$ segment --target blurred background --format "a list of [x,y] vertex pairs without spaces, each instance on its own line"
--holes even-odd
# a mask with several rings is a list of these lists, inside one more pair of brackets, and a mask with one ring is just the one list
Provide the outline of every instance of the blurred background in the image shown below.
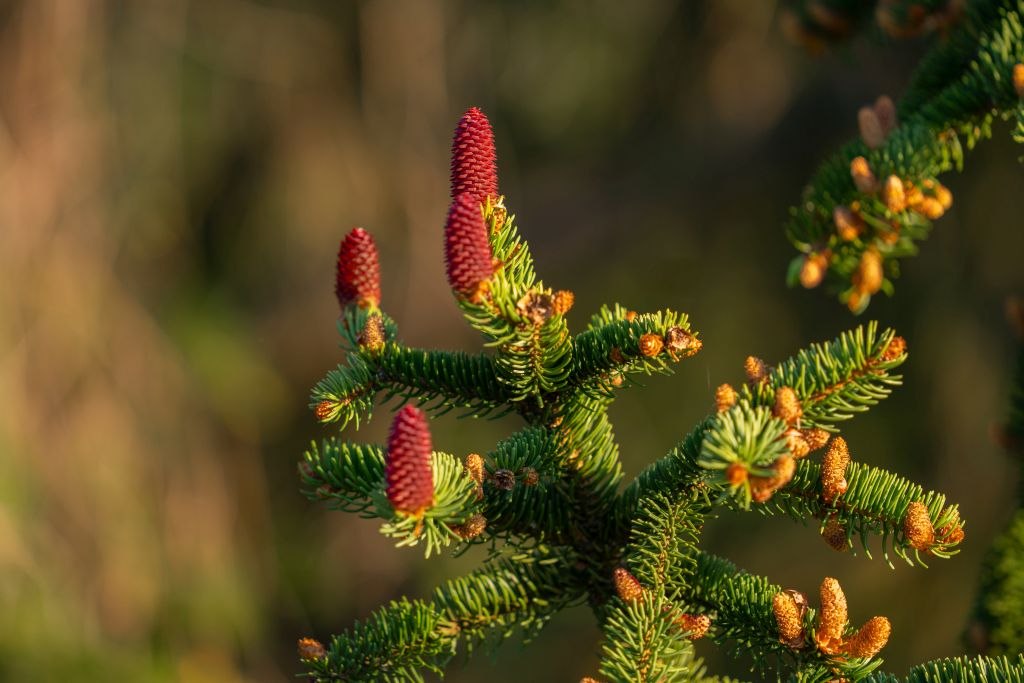
[[[384,304],[412,345],[477,349],[445,285],[441,248],[450,132],[467,106],[484,107],[496,129],[502,187],[548,284],[577,293],[570,319],[577,330],[601,303],[619,301],[642,311],[668,306],[689,312],[706,345],[678,374],[624,395],[612,410],[629,475],[660,456],[711,407],[713,386],[742,380],[742,358],[753,353],[773,362],[859,322],[825,293],[786,289],[783,276],[793,252],[782,234],[788,209],[820,160],[856,132],[856,109],[883,93],[898,95],[928,41],[886,45],[866,38],[814,59],[783,39],[774,2],[366,0],[6,0],[0,14],[0,681],[285,681],[299,672],[294,641],[307,634],[325,640],[391,597],[426,595],[436,582],[474,567],[480,556],[424,560],[419,550],[394,550],[372,522],[332,513],[300,497],[294,466],[307,443],[326,434],[307,410],[308,389],[339,360],[332,272],[339,238],[355,224],[370,229],[382,250]],[[1005,295],[1024,290],[1020,155],[1003,126],[968,159],[966,175],[947,178],[957,204],[905,268],[894,299],[877,299],[865,315],[897,328],[911,347],[904,389],[845,429],[855,459],[895,469],[960,501],[968,535],[962,555],[922,570],[833,553],[812,528],[752,515],[724,515],[706,528],[706,546],[777,582],[812,594],[823,576],[837,576],[846,589],[854,622],[885,613],[895,624],[885,666],[897,672],[922,659],[958,653],[983,550],[1010,515],[1016,474],[989,437],[1005,406],[1012,346],[1001,312]],[[449,673],[448,681],[568,681],[596,673],[600,635],[583,607],[559,616],[530,648],[514,642]],[[434,445],[455,454],[484,450],[516,428],[515,421],[475,422],[438,420]],[[725,660],[701,643],[714,671],[747,675],[748,662]],[[380,442],[389,421],[382,409],[356,438]]]

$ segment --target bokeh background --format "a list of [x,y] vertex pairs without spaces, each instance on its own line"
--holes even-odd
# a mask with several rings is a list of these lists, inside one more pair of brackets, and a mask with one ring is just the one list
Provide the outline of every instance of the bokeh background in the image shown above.
[[[531,244],[545,282],[578,295],[570,319],[577,329],[602,302],[620,301],[642,311],[670,305],[690,313],[706,347],[677,373],[624,396],[613,409],[628,474],[659,456],[710,407],[713,386],[740,379],[742,358],[755,353],[772,362],[858,322],[824,293],[788,290],[782,281],[791,252],[781,226],[818,161],[856,131],[856,109],[882,93],[898,95],[928,41],[889,45],[867,38],[815,59],[782,39],[776,2],[367,0],[5,0],[0,14],[0,681],[290,681],[299,670],[293,643],[304,634],[325,639],[391,597],[426,594],[436,582],[474,566],[480,556],[424,561],[418,550],[394,550],[371,523],[327,511],[300,497],[294,465],[308,441],[326,434],[306,408],[309,387],[338,360],[332,278],[337,241],[353,224],[370,228],[382,249],[384,304],[413,345],[474,349],[477,345],[446,289],[441,251],[450,131],[467,106],[483,106],[496,128],[503,190]],[[961,503],[968,534],[962,555],[923,570],[834,554],[809,526],[730,514],[708,524],[707,546],[785,585],[812,592],[825,574],[838,577],[848,592],[853,620],[886,613],[895,625],[886,665],[897,672],[922,659],[958,653],[982,552],[1009,515],[1016,475],[989,437],[1007,395],[1011,342],[1000,312],[1005,295],[1024,290],[1023,174],[1004,125],[971,156],[964,175],[948,178],[957,202],[905,270],[894,299],[874,301],[866,316],[897,327],[911,345],[904,389],[846,429],[855,459],[899,470]],[[596,672],[600,641],[588,611],[561,614],[529,649],[513,642],[449,675],[448,681],[569,681]],[[436,422],[435,445],[454,453],[484,450],[516,424],[443,420]],[[723,660],[702,643],[714,671],[744,674],[749,663]],[[388,424],[384,409],[357,438],[380,441]]]

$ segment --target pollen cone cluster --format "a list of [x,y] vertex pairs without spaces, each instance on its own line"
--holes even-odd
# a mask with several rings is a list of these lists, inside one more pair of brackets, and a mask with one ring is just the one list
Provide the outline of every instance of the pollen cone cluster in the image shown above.
[[886,617],[878,616],[871,618],[857,632],[844,638],[848,620],[848,613],[846,597],[838,581],[828,576],[820,586],[821,609],[815,634],[815,639],[818,650],[827,655],[838,657],[871,658],[878,654],[887,643],[891,632],[891,624]]
[[426,419],[422,411],[410,405],[406,405],[397,414],[391,426],[386,461],[386,491],[388,499],[396,511],[412,515],[420,515],[434,503],[434,483],[431,462],[432,443]]
[[379,261],[377,249],[372,236],[364,228],[356,227],[347,234],[341,241],[337,260],[335,292],[342,309],[354,303],[364,308],[380,306],[381,297]]
[[498,196],[498,184],[495,146],[492,128],[486,116],[480,109],[474,107],[467,110],[457,125],[453,138],[451,160],[451,195],[453,199],[464,193],[469,194],[477,204],[483,203],[488,196],[496,200]]

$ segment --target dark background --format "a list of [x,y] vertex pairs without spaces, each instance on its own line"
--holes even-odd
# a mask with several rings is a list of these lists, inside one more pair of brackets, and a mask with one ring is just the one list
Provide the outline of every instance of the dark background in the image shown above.
[[[424,561],[418,550],[395,550],[370,522],[327,512],[299,496],[294,464],[308,441],[325,435],[306,408],[309,387],[339,360],[332,281],[337,241],[354,224],[371,230],[381,249],[384,303],[412,345],[474,349],[479,341],[463,323],[445,284],[440,237],[446,206],[449,135],[462,111],[474,104],[486,109],[496,130],[502,190],[532,246],[544,282],[577,293],[570,321],[577,330],[601,303],[619,301],[642,311],[668,306],[688,312],[706,347],[674,376],[627,393],[612,410],[629,475],[658,457],[710,409],[713,386],[741,380],[742,358],[753,353],[771,362],[860,322],[824,293],[786,289],[783,279],[792,251],[782,232],[787,213],[819,161],[856,132],[856,109],[884,92],[898,97],[928,40],[892,45],[868,37],[815,59],[782,39],[775,2],[452,1],[23,0],[0,5],[0,680],[226,682],[288,680],[299,670],[293,644],[301,635],[329,636],[399,594],[424,596],[436,582],[474,566],[480,556]],[[895,299],[876,298],[865,317],[896,327],[911,347],[904,389],[845,429],[855,459],[896,470],[959,501],[968,531],[962,554],[924,570],[834,554],[808,525],[728,514],[708,525],[705,546],[785,585],[813,593],[824,575],[840,578],[855,622],[885,613],[895,632],[883,655],[895,672],[923,659],[958,653],[983,551],[1010,513],[1016,475],[989,437],[1005,406],[1012,345],[1001,315],[1004,296],[1024,289],[1020,154],[1002,123],[949,183],[957,201],[897,283]],[[568,681],[596,673],[600,641],[589,612],[561,614],[529,649],[513,643],[450,674],[448,681]],[[516,423],[442,420],[435,423],[435,447],[454,453],[486,450]],[[745,674],[747,663],[722,662],[702,643],[714,671]],[[357,438],[378,441],[388,424],[384,410]]]

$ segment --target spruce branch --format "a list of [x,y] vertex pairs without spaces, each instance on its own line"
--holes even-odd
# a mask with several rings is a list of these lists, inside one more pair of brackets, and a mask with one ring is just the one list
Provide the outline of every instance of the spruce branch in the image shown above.
[[542,547],[527,561],[500,559],[466,576],[449,581],[435,591],[433,601],[457,633],[469,652],[489,641],[494,644],[520,631],[527,641],[536,636],[553,615],[562,609],[581,603],[585,596],[574,568],[575,560],[570,553],[554,552]]
[[757,406],[774,406],[777,390],[785,386],[793,389],[800,402],[801,427],[818,427],[833,429],[834,423],[850,419],[854,414],[865,411],[889,395],[894,387],[901,383],[901,376],[890,373],[906,360],[906,343],[890,329],[879,332],[877,323],[873,322],[844,333],[830,342],[814,344],[776,366],[763,380],[742,386],[741,395]]
[[[449,546],[457,553],[474,544],[487,544],[491,553],[480,570],[440,586],[429,600],[393,602],[324,647],[312,639],[300,640],[300,655],[315,681],[420,680],[423,670],[441,672],[454,655],[521,631],[530,638],[558,609],[588,603],[603,630],[601,673],[611,681],[709,681],[689,642],[710,633],[712,641],[753,656],[763,675],[770,668],[797,681],[863,680],[877,668],[892,626],[879,615],[857,627],[848,620],[845,596],[835,579],[823,580],[818,611],[797,591],[786,590],[699,550],[703,519],[721,505],[818,520],[826,540],[839,550],[874,533],[908,562],[951,555],[964,535],[956,506],[897,475],[851,461],[845,440],[833,435],[838,425],[880,402],[901,380],[893,371],[907,358],[905,341],[871,323],[804,350],[773,368],[751,355],[744,366],[747,382],[738,390],[723,384],[715,391],[715,411],[624,488],[619,448],[608,414],[617,387],[629,376],[671,371],[670,364],[700,351],[701,341],[685,315],[670,310],[639,315],[621,306],[601,308],[585,331],[573,336],[565,319],[574,295],[548,288],[536,276],[530,254],[497,190],[491,130],[480,110],[469,110],[460,123],[453,146],[453,201],[445,230],[447,277],[460,307],[491,351],[478,355],[407,348],[397,341],[397,325],[381,310],[376,254],[368,235],[354,231],[338,256],[339,327],[348,362],[328,374],[313,391],[312,406],[321,422],[358,422],[380,400],[419,401],[435,416],[459,407],[475,418],[515,411],[526,425],[493,448],[459,458],[433,449],[425,412],[407,403],[394,418],[386,449],[329,438],[310,447],[299,467],[304,494],[338,509],[382,520],[381,532],[403,545],[422,544],[428,557]],[[820,463],[808,455],[827,446]],[[995,618],[1004,624],[1016,623],[1001,612]]]
[[[566,458],[565,463],[580,494],[600,505],[602,510],[614,500],[622,475],[619,450],[607,412],[609,399],[596,399],[583,392],[577,392],[564,403],[557,407],[551,423],[561,440]],[[599,514],[598,508],[590,507],[585,514]]]
[[[1024,508],[1024,476],[1018,472],[1018,507],[1005,530],[998,535],[985,555],[972,619],[966,633],[966,639],[975,651],[985,654],[996,655],[1024,652]],[[1016,298],[1007,301],[1006,311],[1008,320],[1017,338],[1017,353],[1016,366],[1010,391],[1009,409],[1006,421],[997,434],[1002,445],[1019,466],[1024,466],[1024,302]]]
[[510,395],[499,379],[498,370],[493,357],[481,354],[472,355],[464,352],[428,350],[405,347],[393,342],[388,342],[375,349],[365,349],[349,355],[347,364],[329,372],[313,389],[310,404],[321,422],[337,422],[342,429],[352,420],[358,426],[361,419],[370,419],[375,403],[385,403],[398,396],[404,401],[415,400],[426,405],[426,409],[435,414],[443,414],[454,409],[464,409],[466,415],[499,417],[511,409],[508,405]]
[[572,498],[569,485],[558,466],[562,449],[557,437],[546,430],[538,428],[527,428],[499,444],[488,459],[481,494],[483,498],[481,512],[487,521],[489,531],[495,534],[508,534],[565,540],[571,517]]
[[603,627],[604,638],[600,673],[615,683],[656,683],[662,681],[675,683],[694,680],[694,662],[693,647],[673,617],[671,604],[658,594],[650,593],[645,599],[628,602],[616,598]]
[[784,593],[781,587],[771,584],[767,579],[738,570],[730,561],[698,551],[693,582],[680,586],[680,594],[709,613],[715,626],[712,636],[716,643],[728,645],[733,656],[750,656],[762,676],[770,669],[789,672],[796,681],[827,681],[839,676],[859,681],[881,664],[880,660],[826,654],[811,644],[814,639],[816,610],[806,606],[806,598],[799,619],[805,639],[799,643],[783,642],[776,617],[775,596]]
[[[858,462],[850,462],[845,468],[846,490],[830,501],[823,486],[823,466],[806,458],[798,463],[792,481],[757,509],[765,514],[785,514],[800,521],[819,520],[821,534],[827,531],[834,536],[827,540],[840,551],[852,546],[854,538],[858,539],[866,555],[871,558],[870,536],[881,537],[883,559],[891,566],[890,550],[909,564],[924,566],[927,557],[947,558],[958,552],[957,546],[963,539],[963,528],[956,505],[947,505],[945,495],[932,491],[925,492],[921,486],[890,472]],[[927,509],[927,528],[923,527],[924,518],[908,527],[908,513],[916,503]]]
[[445,627],[442,613],[432,605],[423,602],[402,599],[380,609],[363,622],[357,622],[348,632],[335,636],[323,657],[304,659],[307,674],[315,683],[377,681],[381,683],[404,683],[408,681],[423,682],[422,669],[439,673],[455,654],[455,634]]
[[509,637],[519,628],[527,637],[535,635],[555,612],[579,600],[580,592],[566,577],[572,574],[565,557],[552,555],[536,563],[500,561],[461,578],[450,581],[436,589],[430,601],[404,599],[391,603],[345,633],[335,637],[322,657],[306,659],[307,673],[317,683],[333,681],[423,681],[422,670],[443,673],[443,668],[456,654],[460,645],[469,653],[487,641],[496,642]]
[[[848,144],[822,165],[807,187],[799,205],[794,207],[785,233],[801,253],[790,266],[789,281],[809,288],[819,286],[827,274],[841,301],[859,314],[879,290],[891,294],[900,259],[917,253],[917,244],[929,234],[932,223],[951,207],[952,195],[937,179],[942,174],[963,167],[965,151],[991,135],[994,120],[1020,117],[1021,95],[1013,80],[1016,67],[1024,61],[1024,0],[981,0],[967,4],[963,18],[945,23],[952,27],[948,40],[940,43],[922,60],[896,110],[887,98],[860,112],[861,139]],[[890,14],[889,26],[902,26],[904,21]]]
[[643,583],[664,594],[668,601],[676,600],[678,587],[690,583],[696,567],[695,554],[706,507],[694,500],[680,499],[675,500],[659,495],[646,499],[637,512],[624,559],[631,572]]
[[431,454],[430,465],[433,474],[434,504],[417,515],[398,512],[389,500],[385,475],[386,453],[381,447],[345,443],[333,437],[323,441],[318,448],[315,443],[306,452],[300,471],[304,493],[309,499],[323,501],[333,508],[371,518],[383,519],[382,533],[397,540],[399,546],[415,545],[423,541],[427,557],[460,539],[451,527],[463,523],[475,512],[474,485],[456,458],[450,454],[435,452]]
[[617,305],[613,308],[604,307],[593,318],[589,328],[575,337],[573,352],[574,363],[569,383],[594,396],[611,396],[630,374],[671,374],[672,370],[670,363],[694,355],[700,350],[702,343],[691,331],[686,315],[667,310],[655,313],[639,314]]
[[963,657],[935,660],[912,667],[908,675],[903,678],[891,674],[878,672],[865,679],[866,683],[985,683],[997,681],[1001,683],[1021,683],[1024,679],[1024,653],[1014,656],[980,657],[971,658]]

